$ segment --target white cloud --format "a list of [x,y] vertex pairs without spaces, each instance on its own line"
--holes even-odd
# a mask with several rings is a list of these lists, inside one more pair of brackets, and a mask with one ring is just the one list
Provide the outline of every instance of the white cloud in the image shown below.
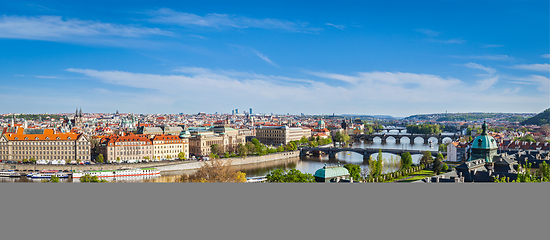
[[440,32],[438,32],[428,29],[415,29],[415,31],[417,31],[426,35],[429,37],[434,37],[440,34]]
[[477,81],[477,84],[476,89],[479,90],[483,91],[488,89],[492,87],[492,86],[498,82],[499,78],[495,76],[495,77],[490,78]]
[[[78,73],[99,80],[104,83],[142,89],[138,95],[141,100],[156,97],[163,97],[162,105],[157,104],[160,100],[156,99],[150,103],[141,102],[131,112],[196,112],[200,111],[215,112],[223,112],[243,104],[262,112],[325,113],[329,112],[375,114],[382,113],[402,116],[427,111],[432,112],[436,109],[459,111],[509,111],[513,108],[520,109],[526,105],[541,108],[540,96],[518,96],[516,92],[510,91],[504,97],[502,89],[491,90],[498,79],[491,78],[472,85],[455,78],[444,78],[436,75],[399,72],[361,72],[351,75],[317,72],[305,72],[322,79],[317,80],[289,78],[282,76],[270,76],[253,73],[228,70],[215,70],[193,67],[175,69],[179,74],[167,75],[139,73],[120,71],[102,71],[90,69],[67,69],[68,72]],[[114,101],[129,101],[121,98],[129,94],[117,95],[116,92],[110,94]],[[346,85],[338,84],[345,81]],[[132,93],[137,90],[127,90]],[[335,80],[336,84],[329,82]]]
[[273,19],[268,18],[260,19],[224,14],[212,13],[201,16],[189,13],[179,12],[166,8],[162,8],[157,11],[151,12],[152,18],[148,21],[159,23],[180,25],[181,26],[192,26],[218,28],[230,28],[243,29],[250,28],[273,29],[280,29],[295,32],[316,32],[322,29],[309,27],[307,22],[293,22],[285,20]]
[[509,61],[514,60],[514,58],[507,55],[477,55],[463,56],[459,56],[453,55],[455,56],[450,56],[452,57],[462,59],[479,59],[484,60],[503,61]]
[[492,74],[496,73],[496,70],[492,68],[484,66],[483,65],[471,62],[465,64],[462,66],[465,66],[469,68],[478,69],[482,70],[488,73],[488,74]]
[[496,44],[487,44],[483,45],[483,48],[493,48],[502,47],[506,45]]
[[118,24],[104,23],[97,21],[92,21],[73,19],[64,19],[60,16],[39,16],[35,17],[19,16],[5,16],[0,16],[0,38],[26,39],[39,40],[56,41],[84,39],[91,37],[113,36],[120,37],[129,37],[133,38],[151,35],[168,35],[171,33],[155,28],[149,28]]
[[[544,76],[536,75],[529,75],[531,76],[521,78],[513,77],[510,78],[512,82],[520,84],[534,85],[538,85],[537,89],[543,92],[550,93],[550,79]],[[548,96],[546,96],[547,98],[548,100]]]
[[522,64],[509,67],[515,69],[527,70],[536,71],[549,72],[550,70],[550,64],[546,63],[542,64]]
[[330,23],[326,23],[326,25],[331,26],[332,26],[338,29],[342,30],[346,27],[343,25],[337,25]]
[[461,44],[467,41],[460,39],[438,40],[440,39],[429,39],[429,41],[434,42],[436,42],[448,44]]
[[254,49],[253,48],[254,53],[263,60],[270,64],[271,65],[276,67],[280,67],[278,65],[271,60],[266,56]]
[[545,54],[540,57],[546,58],[550,58],[550,54]]

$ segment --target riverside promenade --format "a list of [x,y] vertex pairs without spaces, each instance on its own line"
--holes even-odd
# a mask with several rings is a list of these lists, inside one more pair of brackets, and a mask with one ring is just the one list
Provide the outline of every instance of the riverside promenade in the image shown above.
[[[144,168],[153,167],[158,168],[161,172],[191,170],[197,169],[209,161],[203,161],[199,162],[195,160],[177,161],[171,162],[165,162],[132,163],[110,164],[76,165],[46,165],[22,164],[0,163],[0,169],[9,169],[17,171],[30,171],[51,170],[71,171],[74,170],[82,171],[97,170],[113,170],[125,167],[134,168]],[[233,165],[241,165],[261,163],[273,161],[282,160],[299,157],[300,150],[287,152],[275,153],[262,156],[251,156],[243,158],[239,157],[234,158],[220,159],[223,161],[231,160]]]

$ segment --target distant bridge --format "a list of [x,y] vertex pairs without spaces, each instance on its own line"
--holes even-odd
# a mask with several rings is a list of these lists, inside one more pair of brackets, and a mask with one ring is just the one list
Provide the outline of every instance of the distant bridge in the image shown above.
[[386,143],[387,138],[393,138],[398,145],[401,142],[402,138],[408,138],[412,142],[417,138],[422,138],[424,143],[424,144],[428,144],[429,138],[433,138],[437,139],[438,144],[442,144],[444,139],[449,139],[452,141],[457,141],[463,135],[457,134],[450,135],[434,134],[408,134],[386,133],[381,134],[357,134],[352,136],[356,141],[361,139],[366,141],[371,142],[378,137],[382,143]]
[[382,129],[379,129],[377,130],[384,131],[384,130],[387,131],[389,134],[390,130],[395,130],[399,131],[400,134],[402,132],[400,131],[406,130],[406,127],[396,126],[388,126]]
[[[390,153],[400,155],[405,152],[409,152],[411,155],[418,154],[423,154],[426,150],[415,150],[393,149],[389,149],[367,148],[342,148],[320,147],[304,147],[300,149],[300,156],[313,155],[318,155],[321,153],[329,154],[329,158],[335,158],[337,153],[342,152],[353,152],[358,153],[362,155],[364,160],[368,160],[372,154],[378,153],[380,149],[384,153]],[[436,156],[440,152],[434,151],[430,151],[432,156]],[[445,156],[448,154],[445,152],[440,153]]]

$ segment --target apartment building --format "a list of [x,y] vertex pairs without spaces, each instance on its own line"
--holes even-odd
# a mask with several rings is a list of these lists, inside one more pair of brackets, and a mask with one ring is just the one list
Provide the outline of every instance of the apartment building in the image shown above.
[[301,127],[276,126],[275,126],[261,126],[256,129],[256,137],[260,142],[264,144],[276,146],[281,145],[285,145],[292,141],[300,140],[304,136],[307,138],[311,136],[311,130],[308,128],[304,129]]
[[148,139],[146,135],[137,135],[129,133],[129,134],[124,136],[114,135],[105,138],[101,141],[100,148],[100,153],[103,154],[105,160],[111,162],[115,161],[122,162],[135,162],[148,159],[152,160],[154,155],[154,151],[152,141]]
[[19,127],[11,131],[1,135],[0,140],[0,160],[18,161],[34,159],[35,160],[63,160],[67,161],[76,160],[90,160],[91,151],[90,146],[90,141],[85,135],[72,132],[66,133],[61,133],[57,132],[53,129],[26,129]]
[[172,159],[178,159],[180,152],[184,153],[185,159],[189,159],[189,140],[186,138],[181,138],[177,136],[171,135],[157,135],[152,138],[153,147],[154,151],[153,155],[155,160]]

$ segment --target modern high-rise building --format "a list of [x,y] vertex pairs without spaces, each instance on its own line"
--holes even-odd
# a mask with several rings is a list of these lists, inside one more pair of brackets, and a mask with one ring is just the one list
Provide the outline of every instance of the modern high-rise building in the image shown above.
[[239,110],[237,109],[235,109],[235,113],[238,114],[239,114]]
[[249,108],[249,114],[252,115],[253,114],[252,109],[253,108]]
[[232,115],[235,115],[235,110],[232,110]]

